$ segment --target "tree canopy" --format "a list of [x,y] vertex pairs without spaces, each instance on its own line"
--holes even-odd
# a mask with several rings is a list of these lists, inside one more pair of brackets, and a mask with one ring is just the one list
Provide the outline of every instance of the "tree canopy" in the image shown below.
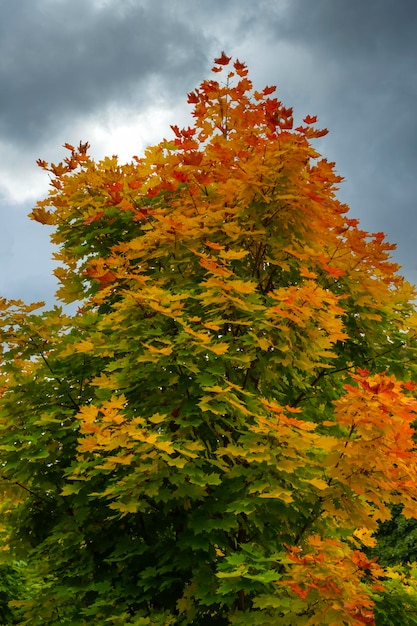
[[1,300],[0,476],[2,517],[2,559],[24,561],[30,589],[10,605],[19,608],[19,624],[203,625],[208,624],[296,625],[417,623],[417,590],[413,566],[389,566],[370,554],[379,526],[391,519],[392,507],[400,506],[405,519],[416,518],[417,458],[415,447],[417,329],[413,287],[400,275],[383,232],[366,233],[336,196],[341,177],[311,144],[328,131],[316,128],[317,117],[308,116],[294,128],[293,113],[274,96],[275,86],[255,91],[245,65],[222,54],[214,63],[213,76],[187,96],[195,118],[191,128],[172,127],[172,135],[124,165],[115,156],[97,162],[88,155],[89,144],[67,145],[68,155],[59,165],[37,162],[51,177],[50,193],[31,212],[30,218],[52,227],[59,302],[79,306],[73,315],[64,305],[43,311],[42,304]]

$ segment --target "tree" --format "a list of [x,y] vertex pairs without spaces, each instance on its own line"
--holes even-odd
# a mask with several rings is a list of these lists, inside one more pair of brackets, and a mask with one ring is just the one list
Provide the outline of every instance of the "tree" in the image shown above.
[[1,483],[2,487],[3,545],[14,559],[24,560],[32,577],[31,598],[21,598],[22,624],[363,624],[374,624],[374,613],[386,618],[393,586],[410,620],[415,619],[417,598],[413,581],[367,555],[379,525],[390,518],[392,505],[401,504],[404,517],[416,517],[417,459],[413,438],[417,407],[415,388],[416,320],[413,289],[399,274],[383,234],[364,232],[336,197],[339,175],[310,143],[327,132],[315,128],[316,118],[308,116],[293,129],[293,113],[273,96],[274,87],[254,91],[245,65],[222,54],[214,63],[214,77],[189,94],[195,123],[189,128],[172,127],[174,137],[146,150],[143,157],[122,166],[114,156],[96,163],[88,154],[88,144],[66,145],[69,155],[59,165],[38,162],[51,176],[51,193],[31,213],[32,219],[51,226],[60,287],[56,295],[64,304],[79,303],[75,315],[57,307],[47,312],[18,301],[2,301]]

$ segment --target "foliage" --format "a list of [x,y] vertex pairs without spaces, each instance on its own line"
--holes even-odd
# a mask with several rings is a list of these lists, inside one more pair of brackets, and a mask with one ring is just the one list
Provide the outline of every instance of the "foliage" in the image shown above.
[[15,563],[11,564],[5,563],[0,564],[0,623],[4,626],[18,623],[19,619],[19,612],[10,606],[11,603],[27,590],[24,579],[24,568],[22,563]]
[[389,576],[383,583],[384,591],[381,595],[376,596],[375,611],[376,624],[379,626],[401,626],[405,624],[409,626],[417,624],[417,595],[416,578],[417,572],[415,568],[405,566],[396,570],[389,570]]
[[392,248],[381,233],[365,233],[335,196],[340,178],[310,143],[327,132],[315,129],[316,118],[308,116],[294,129],[292,112],[273,96],[275,87],[254,91],[245,65],[222,54],[212,68],[219,80],[206,80],[187,99],[193,105],[194,126],[182,130],[173,125],[173,138],[146,150],[144,156],[122,166],[114,156],[96,163],[88,154],[88,145],[68,146],[69,156],[59,165],[38,162],[51,176],[51,193],[30,213],[33,219],[52,226],[60,286],[56,296],[65,304],[80,304],[73,316],[58,306],[49,312],[18,301],[1,301],[3,355],[0,408],[3,547],[26,562],[37,583],[30,598],[21,598],[22,624],[254,624],[373,624],[376,615],[390,615],[389,603],[409,597],[415,607],[414,573],[406,580],[365,553],[380,523],[390,519],[390,506],[401,503],[405,518],[416,517],[417,457],[414,449],[416,320],[413,290],[389,258]]
[[373,557],[377,555],[380,562],[384,563],[384,565],[393,566],[397,564],[407,565],[410,562],[417,562],[417,523],[415,518],[406,518],[401,513],[402,509],[402,505],[394,505],[391,509],[391,517],[380,525],[376,534],[377,545],[369,550]]

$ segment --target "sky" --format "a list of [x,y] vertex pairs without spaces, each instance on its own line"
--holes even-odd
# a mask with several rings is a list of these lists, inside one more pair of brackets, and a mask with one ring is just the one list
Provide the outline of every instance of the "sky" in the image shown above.
[[297,123],[307,114],[319,116],[318,126],[329,128],[329,134],[314,145],[324,157],[336,163],[337,172],[344,177],[338,197],[350,206],[351,216],[360,219],[361,227],[371,232],[384,231],[391,242],[398,245],[393,257],[402,266],[401,273],[414,284],[417,278],[417,0],[0,0],[0,296],[54,304],[55,285],[49,227],[30,221],[26,214],[48,193],[49,177],[35,165],[38,157],[57,164],[65,154],[62,144],[89,141],[94,158],[117,154],[121,162],[129,162],[134,155],[141,155],[145,147],[171,136],[170,124],[189,125],[191,118],[186,94],[210,76],[214,58],[223,51],[247,64],[256,89],[277,84],[277,96],[285,106],[293,106]]

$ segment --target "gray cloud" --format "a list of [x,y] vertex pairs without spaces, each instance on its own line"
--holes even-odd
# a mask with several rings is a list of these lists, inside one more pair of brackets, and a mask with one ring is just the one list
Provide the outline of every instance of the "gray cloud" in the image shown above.
[[73,0],[69,2],[21,0],[17,3],[12,0],[2,4],[0,26],[0,133],[4,139],[27,143],[41,140],[70,118],[90,113],[110,102],[128,104],[138,100],[138,108],[150,99],[149,87],[152,77],[159,76],[167,98],[183,93],[208,63],[204,33],[193,24],[178,20],[170,3],[148,2],[109,2],[100,9],[92,2]]
[[[177,112],[182,104],[187,115],[186,93],[210,74],[211,60],[223,50],[247,62],[256,87],[277,83],[279,99],[294,109],[298,120],[306,114],[318,114],[320,126],[327,126],[331,133],[316,145],[323,155],[336,162],[338,172],[346,177],[339,194],[368,231],[385,231],[391,241],[398,242],[397,258],[410,280],[417,280],[417,126],[415,113],[417,94],[417,6],[416,0],[227,0],[35,0],[2,0],[0,4],[0,173],[0,190],[37,183],[31,169],[37,155],[56,162],[62,142],[92,138],[79,136],[94,124],[106,124],[108,112],[118,111],[120,116],[147,113],[160,104]],[[10,207],[6,198],[0,201],[0,233],[2,274],[0,293],[32,299],[49,298],[52,290],[50,254],[46,230],[25,220],[30,207],[20,203]],[[160,136],[169,134],[169,128],[163,127]]]
[[311,93],[312,106],[317,104],[320,120],[329,126],[331,133],[326,141],[326,155],[336,158],[338,169],[348,179],[341,189],[341,195],[360,218],[364,227],[370,230],[387,232],[389,239],[400,243],[395,256],[407,271],[417,267],[416,234],[417,228],[417,126],[415,112],[417,93],[417,4],[412,0],[366,0],[316,0],[312,2],[293,0],[283,20],[269,23],[269,28],[286,40],[307,50],[311,56],[316,79],[324,79],[325,93]]
[[300,39],[323,50],[331,50],[334,55],[339,55],[347,65],[356,57],[361,61],[370,56],[377,56],[381,63],[392,60],[392,56],[408,52],[412,58],[415,53],[416,45],[415,30],[417,18],[417,4],[411,0],[368,0],[364,2],[360,0],[316,0],[310,3],[303,0],[293,0],[288,6],[285,30],[289,36]]

